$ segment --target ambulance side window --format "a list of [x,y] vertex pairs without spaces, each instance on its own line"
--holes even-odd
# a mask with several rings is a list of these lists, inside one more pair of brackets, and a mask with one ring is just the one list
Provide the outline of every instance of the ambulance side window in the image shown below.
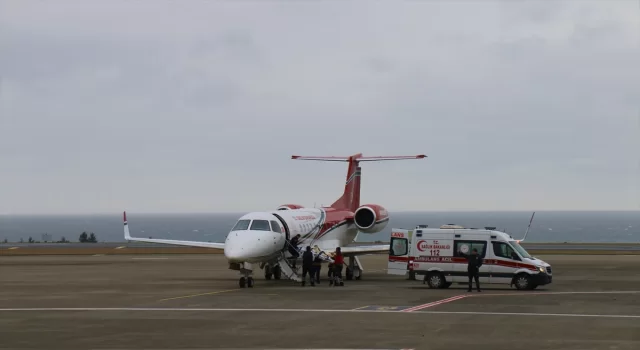
[[469,240],[461,241],[456,240],[454,243],[454,257],[465,257],[471,254],[473,249],[477,249],[478,255],[484,258],[486,253],[486,241],[473,241]]
[[392,237],[390,243],[390,248],[389,255],[392,256],[403,256],[408,254],[408,240],[404,238],[402,238]]
[[492,242],[494,253],[496,256],[508,259],[515,260],[521,260],[517,254],[515,252],[513,248],[506,243],[502,242]]

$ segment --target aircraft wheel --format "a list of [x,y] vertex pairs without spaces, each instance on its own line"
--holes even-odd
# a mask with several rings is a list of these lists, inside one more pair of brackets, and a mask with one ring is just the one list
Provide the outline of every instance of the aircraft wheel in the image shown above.
[[248,288],[253,288],[254,284],[254,281],[252,277],[248,277],[247,280],[247,284]]
[[272,278],[272,274],[270,273],[265,273],[265,278],[266,280],[270,280]]
[[353,271],[351,269],[347,268],[346,271],[345,276],[347,281],[348,280],[352,280],[353,278]]
[[239,280],[239,287],[241,288],[245,288],[246,281],[245,277],[241,277]]

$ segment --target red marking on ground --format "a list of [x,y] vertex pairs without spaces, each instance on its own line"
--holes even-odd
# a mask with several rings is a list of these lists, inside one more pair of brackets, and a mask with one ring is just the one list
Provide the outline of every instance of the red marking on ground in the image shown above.
[[414,307],[403,310],[400,312],[410,312],[423,309],[428,308],[435,306],[440,305],[458,300],[465,298],[468,295],[460,295],[452,297],[445,299],[439,300],[437,301],[424,304],[415,306]]

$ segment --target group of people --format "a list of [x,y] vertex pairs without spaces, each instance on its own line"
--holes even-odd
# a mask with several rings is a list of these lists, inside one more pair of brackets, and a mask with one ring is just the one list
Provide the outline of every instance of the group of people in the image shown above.
[[[310,246],[307,246],[302,256],[302,286],[306,286],[306,279],[308,274],[311,286],[315,286],[315,284],[320,282],[320,272],[322,264],[322,259],[319,254],[314,258],[313,253]],[[344,256],[342,255],[340,247],[337,247],[335,254],[333,257],[333,262],[329,264],[329,277],[330,285],[344,285],[342,278],[342,272],[344,264]],[[290,240],[288,249],[291,255],[293,262],[293,268],[296,268],[295,264],[299,254],[297,248],[300,237],[299,233]]]

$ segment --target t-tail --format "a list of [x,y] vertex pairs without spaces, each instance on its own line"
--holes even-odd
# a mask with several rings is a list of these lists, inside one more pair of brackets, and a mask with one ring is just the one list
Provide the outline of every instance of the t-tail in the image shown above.
[[398,160],[419,159],[426,158],[426,155],[406,156],[389,156],[363,157],[362,152],[348,157],[341,157],[305,156],[292,156],[292,159],[303,160],[328,161],[349,162],[345,186],[342,196],[331,205],[332,208],[344,210],[354,211],[360,207],[361,168],[358,162],[377,161]]

